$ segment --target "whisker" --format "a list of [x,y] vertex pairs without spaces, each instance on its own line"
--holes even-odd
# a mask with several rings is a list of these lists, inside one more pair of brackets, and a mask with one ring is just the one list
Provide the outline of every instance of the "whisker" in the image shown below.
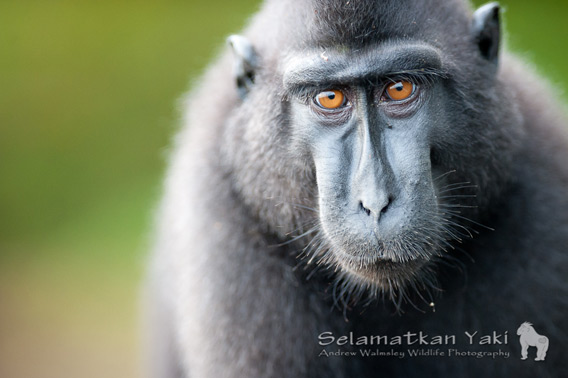
[[476,225],[486,229],[490,231],[495,231],[495,229],[488,226],[482,224],[467,217],[460,215],[456,214],[452,214],[453,217],[456,217],[472,223]]
[[277,244],[270,245],[269,247],[273,248],[275,247],[279,247],[283,246],[288,245],[308,235],[318,230],[317,229],[316,227],[313,228],[291,239],[285,241],[281,243]]
[[456,172],[455,168],[454,170],[446,171],[448,172],[444,173],[433,179],[434,182],[441,179],[446,176],[448,175]]
[[457,185],[457,186],[449,188],[445,187],[438,191],[438,193],[442,194],[447,192],[464,189],[474,189],[479,187],[476,185]]

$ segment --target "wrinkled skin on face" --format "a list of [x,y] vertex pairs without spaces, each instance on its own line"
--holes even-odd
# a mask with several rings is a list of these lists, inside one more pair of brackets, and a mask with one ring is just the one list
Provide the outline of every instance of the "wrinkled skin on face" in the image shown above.
[[[312,157],[317,179],[319,217],[324,239],[328,241],[330,250],[326,260],[359,277],[382,286],[412,277],[434,255],[439,253],[443,240],[444,214],[439,209],[431,159],[432,141],[438,139],[443,131],[438,125],[448,124],[443,105],[447,94],[436,79],[443,76],[439,53],[429,46],[412,45],[402,48],[385,45],[376,47],[374,53],[360,58],[337,52],[327,52],[327,61],[319,59],[291,63],[284,81],[294,93],[296,81],[301,83],[300,93],[293,97],[291,109],[295,138],[306,143],[302,148]],[[317,97],[325,88],[338,89],[344,98],[342,104],[333,110],[319,104]],[[324,65],[331,72],[316,84],[306,80],[319,65]],[[405,84],[409,89],[403,98],[396,100],[389,97],[389,87]],[[360,66],[352,66],[351,61],[357,61]]]

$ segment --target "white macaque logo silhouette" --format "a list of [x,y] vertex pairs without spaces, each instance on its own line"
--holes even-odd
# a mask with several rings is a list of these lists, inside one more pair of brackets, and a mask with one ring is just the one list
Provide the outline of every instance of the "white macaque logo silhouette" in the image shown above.
[[520,343],[522,347],[521,355],[521,359],[523,360],[527,359],[527,351],[529,346],[533,346],[537,348],[536,356],[535,361],[544,361],[546,356],[547,351],[549,346],[549,340],[546,336],[540,335],[537,333],[530,322],[525,322],[520,325],[516,334],[520,336]]

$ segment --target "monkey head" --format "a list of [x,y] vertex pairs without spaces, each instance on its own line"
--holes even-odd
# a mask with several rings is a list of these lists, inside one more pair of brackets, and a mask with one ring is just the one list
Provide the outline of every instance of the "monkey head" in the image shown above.
[[[285,233],[297,230],[306,261],[329,267],[352,289],[370,289],[374,294],[412,286],[420,289],[435,282],[436,261],[445,257],[454,244],[472,236],[481,215],[506,187],[517,130],[498,126],[501,117],[518,118],[499,72],[499,6],[495,3],[484,6],[471,15],[466,9],[456,18],[453,3],[451,20],[444,17],[444,9],[430,9],[426,2],[410,2],[406,14],[390,13],[389,1],[377,7],[376,2],[355,2],[351,5],[315,1],[306,3],[296,15],[298,20],[275,20],[266,33],[273,34],[272,42],[255,45],[254,38],[262,27],[253,25],[249,38],[234,36],[229,39],[235,58],[234,73],[241,98],[228,129],[229,138],[241,140],[239,150],[228,154],[227,161],[239,161],[231,169],[243,167],[256,173],[235,174],[237,192],[253,216],[281,238],[291,238]],[[294,45],[278,35],[285,32],[282,25],[291,26],[290,35],[303,34],[302,43]],[[498,112],[490,111],[497,97],[503,109]]]

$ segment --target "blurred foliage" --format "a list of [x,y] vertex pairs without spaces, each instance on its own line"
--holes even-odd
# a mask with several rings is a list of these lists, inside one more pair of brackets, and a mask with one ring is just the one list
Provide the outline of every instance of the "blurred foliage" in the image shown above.
[[[136,363],[136,302],[153,210],[158,201],[168,144],[178,124],[177,101],[223,44],[227,34],[238,31],[258,6],[258,1],[126,0],[1,0],[0,5],[0,377],[134,376]],[[539,67],[560,89],[567,86],[566,50],[568,3],[563,1],[504,0],[508,46]]]
[[138,293],[153,210],[158,200],[169,141],[178,124],[177,101],[216,53],[229,33],[239,30],[258,5],[258,1],[216,2],[163,0],[159,1],[1,0],[0,5],[0,377],[130,377],[136,375]]
[[[74,229],[93,215],[96,219],[84,227],[89,234],[95,229],[114,230],[116,225],[128,233],[139,232],[148,208],[147,199],[156,189],[163,162],[160,152],[164,149],[177,120],[175,101],[187,88],[189,75],[195,76],[219,47],[230,30],[239,30],[246,16],[255,8],[254,0],[246,4],[230,2],[221,7],[203,2],[171,1],[3,1],[0,5],[0,75],[1,80],[0,109],[2,137],[0,141],[0,172],[4,179],[0,188],[0,240],[44,238],[70,225]],[[120,216],[122,211],[128,215],[120,219],[101,212],[101,206]],[[107,207],[108,200],[116,202]]]

